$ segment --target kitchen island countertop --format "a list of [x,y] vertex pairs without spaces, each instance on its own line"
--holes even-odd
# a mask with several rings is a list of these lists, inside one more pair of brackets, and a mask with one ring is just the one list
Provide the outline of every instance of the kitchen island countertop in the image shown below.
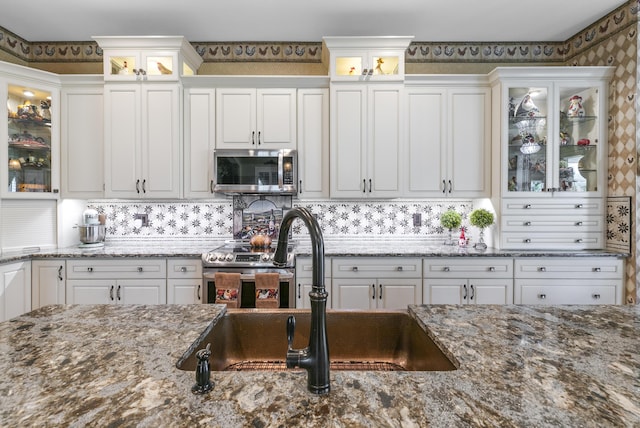
[[213,305],[167,305],[157,306],[80,305],[46,307],[0,324],[0,388],[1,392],[0,425],[5,426],[320,426],[400,426],[407,427],[504,426],[585,426],[640,426],[640,357],[637,340],[640,335],[640,306],[553,307],[499,306],[410,306],[410,312],[416,316],[435,340],[460,363],[458,370],[446,372],[331,372],[331,394],[318,397],[306,392],[306,372],[213,372],[214,390],[204,397],[191,394],[195,373],[177,370],[175,363],[222,312],[224,307]]

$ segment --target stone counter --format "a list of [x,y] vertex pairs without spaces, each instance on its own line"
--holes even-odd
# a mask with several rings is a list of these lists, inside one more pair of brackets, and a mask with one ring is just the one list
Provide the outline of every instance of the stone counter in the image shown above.
[[456,306],[418,306],[409,308],[435,339],[461,364],[458,370],[447,372],[331,372],[331,394],[319,397],[306,392],[306,372],[213,372],[214,390],[204,397],[190,394],[195,374],[175,369],[176,361],[222,311],[216,305],[110,306],[50,306],[0,324],[0,364],[1,426],[257,426],[395,426],[412,427],[501,426],[535,427],[582,426],[640,426],[639,388],[640,360],[637,341],[640,334],[640,307],[606,306],[590,307]]

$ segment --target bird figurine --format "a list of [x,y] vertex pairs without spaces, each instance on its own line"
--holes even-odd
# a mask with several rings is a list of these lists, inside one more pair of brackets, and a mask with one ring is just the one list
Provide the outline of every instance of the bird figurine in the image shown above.
[[377,61],[377,65],[375,69],[376,74],[381,74],[379,75],[385,74],[380,66],[385,63],[384,62],[383,58],[378,58]]
[[527,93],[523,98],[518,105],[515,110],[514,117],[534,117],[538,116],[540,112],[537,106],[534,104],[530,93]]
[[157,61],[157,66],[160,73],[164,75],[167,75],[172,74],[172,71],[164,66],[162,63],[158,62]]

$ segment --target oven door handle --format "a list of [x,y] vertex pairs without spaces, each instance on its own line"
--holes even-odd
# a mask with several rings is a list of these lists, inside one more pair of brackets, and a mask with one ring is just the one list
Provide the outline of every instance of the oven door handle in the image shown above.
[[282,150],[280,150],[278,154],[278,186],[280,190],[282,190],[284,186],[284,176],[283,172],[284,164],[284,154]]
[[[255,281],[255,273],[247,273],[245,274],[243,273],[240,275],[241,281],[246,282]],[[289,272],[275,272],[280,274],[280,280],[290,280],[294,278],[294,274]],[[210,279],[215,280],[215,272],[204,272],[202,276],[206,279]],[[264,272],[267,273],[272,273],[270,272]]]

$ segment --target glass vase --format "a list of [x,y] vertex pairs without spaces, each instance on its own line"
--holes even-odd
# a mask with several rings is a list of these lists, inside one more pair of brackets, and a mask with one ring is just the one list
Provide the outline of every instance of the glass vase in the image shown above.
[[455,245],[457,244],[453,241],[452,234],[452,229],[448,229],[449,231],[448,239],[446,241],[445,239],[444,245],[451,246]]
[[474,245],[474,248],[478,250],[486,250],[487,248],[487,246],[485,242],[484,241],[484,228],[481,228],[480,231],[479,238],[478,242]]

